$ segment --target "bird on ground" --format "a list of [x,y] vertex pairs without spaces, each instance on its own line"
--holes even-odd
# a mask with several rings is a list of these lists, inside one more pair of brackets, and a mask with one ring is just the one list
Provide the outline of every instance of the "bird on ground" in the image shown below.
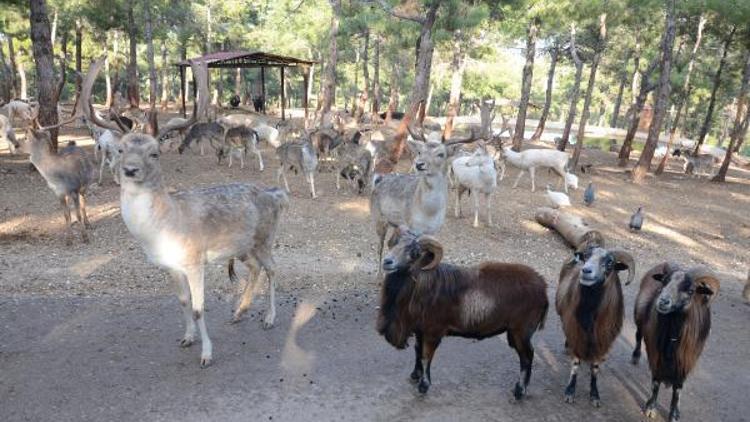
[[549,185],[547,185],[547,197],[550,202],[554,208],[568,207],[571,206],[570,199],[568,195],[562,192],[557,192],[551,190]]
[[631,231],[637,231],[641,230],[644,219],[643,208],[642,206],[630,217],[629,227]]
[[595,189],[592,182],[589,182],[588,186],[584,192],[583,198],[584,202],[587,206],[591,206],[593,203],[595,199]]

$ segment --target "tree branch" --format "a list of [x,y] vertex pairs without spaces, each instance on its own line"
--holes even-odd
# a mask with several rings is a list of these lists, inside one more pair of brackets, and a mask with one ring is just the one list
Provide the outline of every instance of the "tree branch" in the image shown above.
[[[384,11],[394,17],[401,19],[412,21],[416,23],[423,24],[426,18],[422,17],[404,14],[397,11],[385,0],[376,0],[377,2]],[[364,3],[373,3],[374,0],[365,0]]]

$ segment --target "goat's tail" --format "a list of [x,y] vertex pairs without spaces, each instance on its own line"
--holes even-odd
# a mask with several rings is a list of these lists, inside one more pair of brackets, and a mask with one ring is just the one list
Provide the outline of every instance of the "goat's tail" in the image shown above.
[[234,258],[230,258],[228,262],[228,266],[227,267],[228,271],[228,275],[231,282],[234,283],[238,282],[239,279],[235,271],[234,264],[235,260]]
[[543,311],[538,324],[537,327],[537,331],[540,331],[544,329],[546,319],[549,308],[549,301],[546,301]]

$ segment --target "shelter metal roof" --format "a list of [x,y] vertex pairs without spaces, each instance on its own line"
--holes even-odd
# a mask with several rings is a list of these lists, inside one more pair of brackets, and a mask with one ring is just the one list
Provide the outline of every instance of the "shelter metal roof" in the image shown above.
[[214,52],[177,63],[176,66],[181,67],[186,67],[190,66],[190,60],[200,62],[204,61],[208,63],[208,68],[243,68],[266,67],[287,67],[308,66],[317,62],[313,61],[284,56],[258,51],[219,51]]

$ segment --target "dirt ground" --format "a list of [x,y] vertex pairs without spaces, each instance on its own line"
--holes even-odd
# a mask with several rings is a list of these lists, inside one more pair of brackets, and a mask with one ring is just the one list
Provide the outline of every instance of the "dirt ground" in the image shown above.
[[[312,200],[301,176],[290,176],[291,201],[276,242],[278,304],[276,326],[265,332],[260,325],[266,304],[264,291],[259,294],[244,322],[228,325],[234,290],[221,263],[207,270],[207,322],[214,345],[214,365],[199,369],[199,350],[179,348],[183,319],[166,274],[149,263],[119,216],[119,189],[110,176],[90,194],[91,241],[66,247],[62,235],[63,219],[56,200],[38,173],[30,171],[27,159],[0,149],[0,421],[165,420],[451,420],[636,421],[650,390],[647,363],[632,367],[628,358],[634,342],[632,307],[638,283],[624,288],[627,309],[624,328],[600,374],[601,409],[588,404],[588,383],[580,382],[576,404],[566,405],[562,399],[569,368],[558,317],[550,311],[545,329],[533,338],[537,353],[527,401],[514,403],[510,390],[517,376],[518,360],[503,336],[479,342],[452,338],[444,340],[433,364],[433,386],[424,398],[408,380],[414,352],[394,350],[373,330],[379,295],[375,255],[376,238],[369,218],[368,199],[345,190],[336,193],[333,173],[320,173],[317,178],[318,199]],[[723,288],[713,307],[713,329],[703,356],[682,393],[682,420],[721,421],[750,421],[747,402],[750,336],[747,326],[750,310],[739,298],[750,260],[750,172],[732,168],[727,185],[680,176],[678,163],[671,163],[669,173],[642,186],[631,184],[611,153],[586,149],[581,160],[594,165],[592,174],[581,175],[583,188],[592,179],[599,195],[592,208],[582,206],[582,188],[573,193],[574,211],[605,233],[610,244],[630,251],[637,258],[637,281],[649,267],[665,260],[708,265],[719,273]],[[571,253],[558,236],[534,222],[535,208],[546,205],[543,186],[558,181],[541,171],[533,194],[527,176],[516,190],[510,188],[518,170],[510,169],[493,199],[493,226],[471,227],[470,202],[462,204],[466,218],[454,219],[451,210],[439,237],[445,247],[447,262],[471,264],[486,259],[527,263],[547,278],[549,299],[553,299],[559,268]],[[212,155],[165,153],[162,157],[166,184],[176,190],[241,180],[274,185],[275,155],[265,147],[266,172],[260,173],[254,160],[246,169],[218,167]],[[629,215],[642,204],[648,217],[641,233],[627,231]],[[669,403],[669,390],[663,389],[659,409],[662,420]],[[75,131],[68,136],[84,140],[84,131]]]

